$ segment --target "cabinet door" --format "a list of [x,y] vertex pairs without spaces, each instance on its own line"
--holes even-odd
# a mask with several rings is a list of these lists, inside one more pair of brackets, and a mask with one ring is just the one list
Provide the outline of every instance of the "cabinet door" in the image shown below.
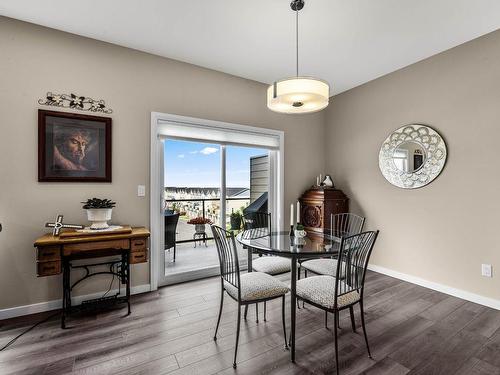
[[301,211],[302,211],[302,223],[305,227],[312,228],[322,228],[323,224],[323,207],[322,203],[312,202],[306,202],[304,206]]

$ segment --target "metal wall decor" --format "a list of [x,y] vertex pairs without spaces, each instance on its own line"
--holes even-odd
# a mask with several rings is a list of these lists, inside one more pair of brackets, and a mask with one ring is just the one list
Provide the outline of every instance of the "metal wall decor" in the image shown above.
[[384,177],[392,184],[401,188],[410,189],[422,187],[428,184],[436,178],[441,172],[444,167],[447,155],[447,150],[446,145],[442,137],[433,129],[427,126],[419,124],[412,124],[402,127],[396,130],[386,138],[381,147],[379,154],[379,167]]
[[95,112],[99,112],[107,114],[111,114],[113,112],[111,108],[106,107],[105,103],[103,99],[98,100],[83,96],[79,96],[72,93],[68,95],[69,94],[53,94],[52,92],[48,92],[45,99],[39,99],[38,103],[42,105],[55,106],[59,107],[75,109],[85,111]]

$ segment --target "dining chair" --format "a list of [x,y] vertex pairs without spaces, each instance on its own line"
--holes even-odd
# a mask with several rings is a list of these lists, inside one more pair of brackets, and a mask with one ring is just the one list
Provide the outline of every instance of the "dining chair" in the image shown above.
[[349,309],[351,314],[351,321],[354,331],[355,326],[353,306],[359,304],[363,332],[369,358],[373,358],[371,356],[365,324],[363,302],[364,286],[367,266],[379,231],[370,231],[341,238],[338,254],[338,260],[334,276],[324,275],[313,276],[297,281],[296,288],[297,298],[328,313],[333,313],[335,322],[334,327],[334,338],[336,365],[336,372],[339,373],[338,349],[338,330],[339,312],[345,309]]
[[285,347],[287,347],[285,318],[285,296],[289,289],[287,285],[270,275],[262,272],[252,272],[240,274],[237,248],[233,232],[225,230],[219,226],[211,225],[212,230],[218,254],[220,266],[221,286],[221,295],[219,312],[215,331],[213,339],[217,341],[217,333],[220,323],[223,306],[225,292],[234,300],[238,303],[238,310],[236,338],[236,344],[234,354],[233,368],[236,368],[236,362],[241,320],[241,306],[245,306],[279,298],[282,298],[282,319]]
[[[272,226],[271,223],[271,214],[263,212],[251,212],[243,215],[242,217],[244,233],[242,233],[242,237],[248,239],[270,236]],[[291,268],[291,263],[289,259],[277,256],[262,256],[260,253],[258,258],[252,260],[252,270],[256,272],[262,272],[274,276],[285,273],[290,272]],[[264,321],[266,321],[266,312],[267,308],[266,303],[264,303]],[[256,304],[256,321],[258,324],[258,304]],[[248,305],[245,309],[244,317],[246,320],[248,309]]]
[[[339,238],[361,233],[363,230],[365,218],[351,213],[340,213],[342,214],[331,215],[330,233],[326,234],[326,238],[330,236]],[[334,276],[337,266],[337,260],[331,257],[327,258],[314,259],[305,261],[299,264],[299,272],[298,277],[300,280],[300,270],[304,268],[304,277],[307,277],[308,271],[318,275],[325,275]]]

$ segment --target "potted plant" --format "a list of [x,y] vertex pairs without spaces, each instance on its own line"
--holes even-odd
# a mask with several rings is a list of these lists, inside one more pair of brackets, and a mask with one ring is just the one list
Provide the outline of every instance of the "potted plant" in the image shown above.
[[92,223],[89,229],[105,229],[109,228],[107,221],[111,220],[113,206],[115,208],[116,202],[106,199],[93,198],[81,203],[84,203],[83,207],[87,212],[87,216],[88,220]]
[[207,219],[209,218],[198,217],[196,218],[191,219],[186,223],[188,224],[195,225],[195,233],[205,233],[205,224],[212,224],[211,220]]
[[304,226],[301,224],[296,224],[296,226],[294,230],[294,234],[296,238],[302,238],[306,237],[307,233],[304,229]]
[[238,230],[241,228],[242,216],[241,212],[239,211],[234,212],[234,210],[232,210],[230,217],[231,230]]

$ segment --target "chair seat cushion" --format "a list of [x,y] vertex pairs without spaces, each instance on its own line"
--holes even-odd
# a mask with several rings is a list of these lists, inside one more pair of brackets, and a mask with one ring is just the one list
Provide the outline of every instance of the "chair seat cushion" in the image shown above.
[[254,271],[266,273],[272,275],[276,275],[288,272],[290,272],[291,268],[291,261],[286,258],[275,256],[263,256],[252,260],[252,267]]
[[[250,301],[282,296],[286,294],[289,290],[286,284],[283,283],[274,277],[262,272],[252,272],[248,273],[240,274],[241,301]],[[238,289],[228,282],[224,281],[224,286],[226,290],[234,299],[238,299]]]
[[[301,263],[300,267],[319,275],[326,275],[330,276],[335,277],[337,270],[337,265],[338,263],[336,259],[327,259],[321,258],[323,259],[315,259],[306,261]],[[342,267],[340,271],[340,278],[344,278],[344,267]]]
[[[334,309],[335,293],[335,279],[334,277],[322,275],[323,276],[317,276],[309,277],[304,279],[298,280],[296,285],[297,289],[297,296],[307,301],[309,301],[329,309]],[[358,291],[354,290],[338,297],[337,307],[340,308],[359,301],[360,297]],[[349,287],[339,285],[339,290],[349,290]],[[339,283],[344,283],[343,281],[339,281]]]

